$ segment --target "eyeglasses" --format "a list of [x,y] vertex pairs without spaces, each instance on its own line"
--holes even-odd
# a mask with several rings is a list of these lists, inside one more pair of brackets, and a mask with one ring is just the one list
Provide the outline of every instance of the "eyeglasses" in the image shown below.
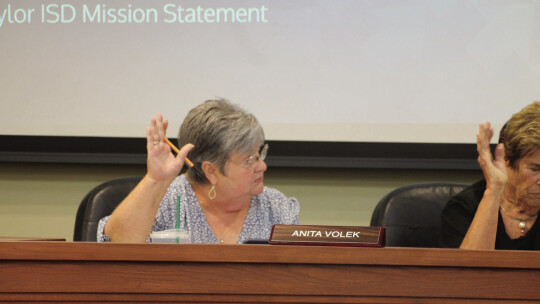
[[244,166],[245,166],[251,169],[253,168],[254,164],[260,160],[260,159],[264,161],[266,157],[269,148],[268,144],[263,144],[265,145],[261,145],[258,152],[250,156],[247,160],[240,162],[237,163]]

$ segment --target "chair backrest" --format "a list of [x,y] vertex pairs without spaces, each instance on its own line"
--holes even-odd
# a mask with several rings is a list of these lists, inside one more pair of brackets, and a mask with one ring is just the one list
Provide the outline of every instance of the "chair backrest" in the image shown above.
[[76,216],[73,241],[96,241],[97,227],[100,219],[112,213],[117,206],[132,190],[140,181],[143,177],[126,177],[105,182],[97,186],[93,189],[84,197],[79,206]]
[[450,183],[434,183],[414,184],[398,188],[389,193],[381,199],[375,208],[371,220],[371,226],[382,226],[386,228],[386,246],[393,247],[438,247],[438,242],[442,211],[447,201],[453,196],[460,192],[468,186],[468,184]]

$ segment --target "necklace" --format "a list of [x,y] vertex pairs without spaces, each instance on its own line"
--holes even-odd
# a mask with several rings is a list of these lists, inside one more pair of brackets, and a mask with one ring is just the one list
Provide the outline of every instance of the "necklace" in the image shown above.
[[[198,195],[196,191],[194,191],[199,204],[201,210],[206,219],[208,224],[214,235],[219,244],[224,244],[226,238],[231,240],[234,236],[237,240],[241,232],[241,228],[244,226],[239,227],[240,231],[236,232],[235,231],[237,228],[234,227],[234,225],[226,225],[223,227],[223,231],[219,237],[216,233],[217,229],[215,225],[210,222],[216,222],[208,219],[211,213],[208,210],[208,206],[202,198]],[[249,204],[242,213],[241,211],[241,216],[245,217],[247,213],[249,206]],[[243,220],[242,223],[243,226]],[[238,214],[237,217],[238,219]]]
[[514,220],[519,221],[518,226],[521,230],[522,233],[525,233],[526,223],[526,222],[531,220],[537,218],[538,214],[535,215],[524,219],[518,218],[513,216],[508,213],[502,205],[501,203],[500,206],[500,207],[503,212],[508,216]]
[[[224,244],[225,238],[226,238],[231,234],[230,227],[226,227],[221,235],[222,236],[218,236],[215,231],[213,226],[210,223],[207,217],[207,222],[210,227],[210,228],[214,234],[215,237],[219,244]],[[206,207],[206,206],[203,200],[199,200],[199,205],[200,203],[201,210],[205,216],[206,218],[208,215],[207,210],[205,213]]]

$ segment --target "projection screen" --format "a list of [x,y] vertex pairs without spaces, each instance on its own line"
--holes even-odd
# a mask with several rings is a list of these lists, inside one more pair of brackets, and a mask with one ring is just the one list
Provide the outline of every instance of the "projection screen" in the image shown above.
[[490,120],[497,130],[510,116],[532,101],[540,99],[540,1],[491,0],[431,1],[409,0],[383,1],[336,0],[208,1],[143,1],[139,0],[69,1],[22,0],[18,1],[0,1],[0,88],[2,103],[0,134],[12,136],[51,136],[143,138],[150,117],[161,111],[171,123],[169,137],[175,137],[181,122],[189,109],[207,99],[222,97],[240,105],[257,116],[264,128],[268,140],[283,141],[411,143],[474,143],[478,122]]

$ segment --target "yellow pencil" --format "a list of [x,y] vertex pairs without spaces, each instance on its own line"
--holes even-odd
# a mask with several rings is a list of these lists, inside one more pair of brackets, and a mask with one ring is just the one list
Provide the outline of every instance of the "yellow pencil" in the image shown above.
[[[164,140],[177,154],[181,151],[166,137],[164,137]],[[194,165],[186,156],[185,161],[190,167],[194,167]]]

